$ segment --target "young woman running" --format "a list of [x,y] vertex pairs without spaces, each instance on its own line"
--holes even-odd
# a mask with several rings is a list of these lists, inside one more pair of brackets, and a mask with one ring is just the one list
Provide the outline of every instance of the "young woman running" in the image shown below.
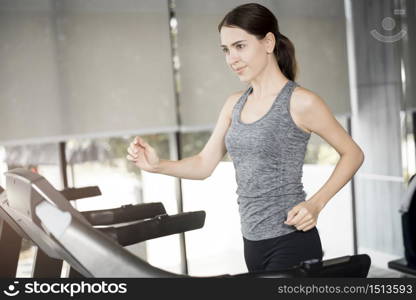
[[[316,225],[319,214],[326,204],[353,176],[364,160],[363,152],[338,122],[322,99],[316,94],[296,83],[296,64],[294,47],[290,40],[279,31],[278,21],[271,11],[258,4],[251,3],[239,6],[228,12],[218,26],[222,48],[227,64],[243,82],[249,83],[246,91],[234,93],[227,99],[221,111],[215,128],[208,142],[199,154],[177,161],[161,160],[153,148],[140,137],[136,137],[129,147],[127,158],[143,170],[188,179],[203,179],[208,178],[227,151],[232,159],[236,173],[238,201],[244,245],[244,254],[247,267],[250,272],[271,271],[286,269],[309,259],[323,259],[320,237]],[[340,158],[331,176],[321,188],[307,200],[301,180],[303,163],[307,146],[311,133],[319,135],[339,153]]]

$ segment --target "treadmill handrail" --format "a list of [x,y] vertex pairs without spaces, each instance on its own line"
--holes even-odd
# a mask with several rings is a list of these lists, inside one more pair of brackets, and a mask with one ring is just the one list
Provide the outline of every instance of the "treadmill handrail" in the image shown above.
[[135,223],[117,227],[113,226],[98,228],[100,231],[105,233],[110,236],[122,246],[126,246],[152,239],[202,228],[205,220],[205,211],[196,211],[194,212],[187,212],[174,215],[163,215],[157,216],[151,219],[143,220]]
[[162,203],[158,202],[154,203],[147,203],[132,205],[126,205],[118,208],[86,211],[82,211],[81,214],[87,219],[90,224],[94,226],[101,225],[111,225],[120,223],[124,223],[146,219],[148,219],[157,216],[155,215],[165,214],[166,212]]
[[[73,256],[75,260],[85,268],[88,272],[82,270],[78,271],[89,278],[90,274],[96,277],[186,277],[159,269],[150,265],[120,246],[108,237],[91,226],[71,217],[69,222],[64,221],[61,215],[69,213],[61,210],[56,206],[45,201],[37,205],[35,212],[42,223],[42,226],[46,228],[52,236],[58,240],[62,248]],[[60,228],[59,232],[55,229]]]
[[100,190],[98,186],[86,186],[88,187],[74,188],[66,188],[60,191],[60,192],[66,199],[71,201],[76,200],[87,198],[94,197],[102,195]]

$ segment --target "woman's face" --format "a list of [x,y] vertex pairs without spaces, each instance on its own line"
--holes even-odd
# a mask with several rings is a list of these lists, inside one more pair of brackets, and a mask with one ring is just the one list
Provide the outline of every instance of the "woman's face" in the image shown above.
[[243,29],[236,27],[227,27],[223,26],[220,31],[221,47],[225,55],[227,64],[237,75],[241,81],[248,82],[252,80],[262,72],[268,63],[267,49],[271,47],[270,43],[264,41],[266,39],[258,40],[255,36],[248,33]]

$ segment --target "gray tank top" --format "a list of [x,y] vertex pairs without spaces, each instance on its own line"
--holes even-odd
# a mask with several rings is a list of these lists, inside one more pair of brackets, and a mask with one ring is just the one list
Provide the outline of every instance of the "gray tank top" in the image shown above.
[[289,80],[278,94],[268,112],[254,123],[243,123],[240,118],[242,109],[247,100],[248,96],[252,91],[252,87],[248,88],[235,105],[232,112],[232,121],[225,137],[225,142],[227,150],[235,168],[237,185],[238,202],[241,221],[241,230],[244,237],[250,240],[260,240],[280,236],[297,230],[294,226],[290,226],[283,223],[286,219],[288,211],[297,204],[305,200],[306,194],[303,189],[302,178],[302,171],[306,149],[310,134],[303,131],[295,124],[290,114],[289,106],[292,93],[297,84]]

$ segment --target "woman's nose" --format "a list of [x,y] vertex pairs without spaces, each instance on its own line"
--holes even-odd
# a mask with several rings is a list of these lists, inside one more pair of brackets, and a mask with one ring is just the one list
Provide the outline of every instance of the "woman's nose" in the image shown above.
[[239,57],[238,53],[235,53],[237,52],[231,50],[230,52],[227,61],[228,59],[228,64],[232,65],[239,61],[240,57]]

